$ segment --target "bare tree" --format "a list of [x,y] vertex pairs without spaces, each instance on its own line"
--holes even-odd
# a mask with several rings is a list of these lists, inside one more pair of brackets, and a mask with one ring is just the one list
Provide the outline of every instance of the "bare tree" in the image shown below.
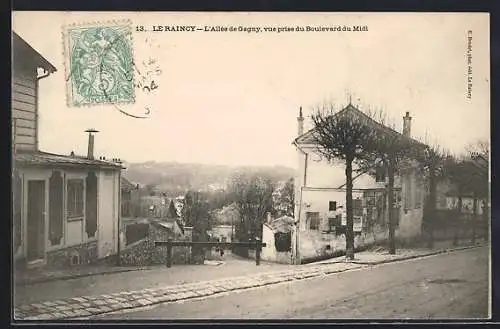
[[[192,226],[192,241],[197,242],[203,242],[208,241],[208,230],[210,230],[212,225],[212,220],[207,199],[205,195],[199,192],[193,191],[188,191],[184,198],[184,204],[182,210],[182,217],[185,222],[185,226]],[[193,260],[199,259],[203,259],[205,248],[198,246],[194,246],[191,248]]]
[[[467,158],[465,159],[451,161],[447,164],[446,173],[450,180],[457,187],[458,201],[457,210],[460,221],[464,223],[462,211],[463,197],[466,195],[472,195],[473,201],[473,207],[470,225],[472,230],[472,241],[475,242],[476,234],[476,227],[477,203],[479,198],[487,199],[489,195],[489,191],[488,174],[487,170],[478,165],[473,159]],[[454,244],[456,244],[458,239],[458,226],[454,238]]]
[[[479,141],[468,147],[468,161],[465,162],[468,164],[467,174],[464,178],[466,187],[472,195],[473,199],[473,212],[471,217],[472,223],[471,222],[472,230],[472,242],[475,243],[476,235],[476,230],[478,210],[477,205],[479,199],[483,199],[485,203],[487,198],[489,200],[489,146],[487,142],[483,141]],[[483,217],[487,210],[486,204],[483,208]]]
[[372,152],[369,157],[365,158],[363,168],[377,162],[382,164],[386,171],[388,176],[387,191],[388,207],[389,241],[389,254],[396,254],[395,228],[396,226],[395,218],[396,220],[394,193],[395,176],[399,173],[404,173],[406,170],[411,168],[410,160],[416,149],[421,148],[419,143],[389,128],[384,125],[384,120],[379,120],[373,128],[375,133],[370,141],[373,145],[368,149]]
[[272,211],[272,194],[274,190],[274,184],[271,179],[260,175],[249,173],[238,173],[233,176],[229,189],[230,195],[237,207],[240,215],[240,223],[236,227],[236,236],[241,240],[247,240],[256,236],[261,237],[261,229],[266,213]]
[[294,188],[294,180],[295,179],[291,178],[286,182],[285,187],[283,193],[284,198],[287,205],[286,215],[294,217],[294,206],[295,202],[294,197],[295,197]]
[[476,187],[480,188],[476,191],[484,196],[488,193],[488,188],[487,186],[489,178],[489,169],[490,147],[489,142],[484,140],[479,140],[466,146],[467,156],[471,161],[476,168],[475,174],[479,180],[483,184],[483,188],[481,190],[480,184]]
[[312,120],[314,124],[313,135],[317,148],[317,152],[330,162],[341,161],[345,164],[346,188],[346,205],[347,219],[346,242],[346,257],[349,259],[354,259],[353,205],[353,198],[352,194],[353,186],[353,162],[365,159],[366,156],[373,153],[374,130],[369,125],[371,118],[351,105],[340,111],[336,112],[333,105],[328,105],[316,111],[312,116]]
[[282,215],[293,216],[294,208],[294,179],[290,178],[283,184],[276,189],[273,194],[273,213],[277,216]]
[[466,150],[469,155],[473,158],[477,158],[479,157],[487,161],[488,163],[490,151],[490,145],[488,141],[481,139],[467,145]]
[[182,211],[183,217],[187,226],[193,226],[193,241],[205,241],[207,237],[207,231],[211,229],[212,221],[211,215],[209,211],[209,207],[208,202],[205,195],[199,192],[188,191],[185,196],[184,200],[184,204]]
[[428,184],[429,190],[429,194],[425,197],[424,208],[423,225],[424,229],[428,234],[428,246],[432,249],[434,242],[434,223],[437,217],[436,205],[437,203],[437,185],[439,181],[445,178],[447,164],[454,160],[448,153],[438,146],[434,145],[435,146],[426,146],[422,148],[419,148],[415,154],[421,170]]

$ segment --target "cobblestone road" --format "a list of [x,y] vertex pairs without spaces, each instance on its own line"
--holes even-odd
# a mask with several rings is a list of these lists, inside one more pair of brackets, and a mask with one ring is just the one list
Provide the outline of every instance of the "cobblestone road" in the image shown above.
[[145,289],[137,291],[124,291],[107,295],[86,296],[22,305],[14,310],[15,320],[41,320],[75,318],[80,318],[119,310],[136,308],[166,302],[170,302],[199,297],[209,296],[225,292],[245,289],[280,283],[289,281],[321,276],[362,267],[367,265],[344,263],[337,263],[314,266],[309,266],[281,272],[274,272],[194,283]]
[[[255,273],[242,276],[226,277],[221,279],[190,283],[159,286],[135,290],[128,289],[107,294],[61,298],[56,300],[40,301],[17,306],[14,310],[14,316],[16,320],[41,320],[85,318],[116,311],[138,308],[168,302],[172,302],[215,295],[245,289],[301,280],[309,278],[322,277],[331,274],[370,266],[375,263],[385,261],[383,256],[378,255],[373,259],[374,263],[370,264],[370,258],[368,254],[359,254],[359,261],[349,262],[340,261],[325,263],[311,264],[298,267],[283,267],[287,270],[275,270],[264,273]],[[436,250],[432,252],[401,254],[396,257],[388,255],[384,257],[391,260],[411,258],[428,254],[435,254]]]
[[489,249],[485,247],[442,254],[400,262],[365,267],[330,275],[312,277],[306,280],[295,280],[262,288],[245,290],[229,294],[219,294],[210,298],[185,300],[181,303],[167,303],[141,309],[115,312],[92,317],[93,320],[167,320],[171,321],[190,319],[253,319],[257,320],[274,319],[408,319],[420,320],[425,319],[444,320],[487,319],[489,315]]

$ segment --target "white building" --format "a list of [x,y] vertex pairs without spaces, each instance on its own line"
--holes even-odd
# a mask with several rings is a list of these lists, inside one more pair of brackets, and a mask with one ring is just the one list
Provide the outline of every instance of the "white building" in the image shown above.
[[[14,32],[13,37],[12,129],[13,179],[13,255],[16,262],[30,266],[47,264],[60,265],[87,263],[116,253],[118,248],[120,205],[120,177],[122,166],[119,162],[93,159],[94,136],[89,134],[89,151],[86,156],[62,155],[41,151],[38,144],[39,119],[38,100],[40,96],[38,87],[41,80],[56,72],[56,68]],[[38,75],[39,68],[43,70],[45,74]],[[65,76],[59,75],[62,84]]]
[[[345,178],[345,165],[340,162],[335,164],[329,163],[318,154],[312,130],[303,133],[304,119],[301,108],[298,119],[298,136],[293,143],[297,150],[298,168],[295,178],[295,208],[294,215],[297,227],[292,238],[292,247],[295,263],[300,263],[302,259],[313,258],[335,252],[340,248],[345,248],[345,238],[341,235],[345,227],[334,215],[341,205],[345,210],[346,199]],[[356,246],[373,242],[375,238],[387,239],[387,204],[386,189],[387,177],[383,171],[375,175],[366,173],[353,174],[354,222],[358,232],[355,242]],[[419,172],[410,167],[402,176],[395,179],[396,236],[400,238],[409,239],[419,235],[421,230],[425,189]],[[341,113],[367,118],[362,112],[350,104],[336,115]],[[411,118],[408,111],[404,117],[403,135],[410,138],[411,126]],[[368,124],[391,134],[399,133],[368,118]]]

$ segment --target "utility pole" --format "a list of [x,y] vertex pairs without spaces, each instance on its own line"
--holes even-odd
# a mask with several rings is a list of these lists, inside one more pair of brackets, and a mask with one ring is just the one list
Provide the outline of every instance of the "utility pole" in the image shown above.
[[300,193],[298,208],[296,212],[297,219],[294,226],[295,232],[295,265],[299,265],[301,264],[300,245],[300,220],[302,209],[302,201],[303,187],[300,187],[300,190],[299,195]]
[[234,242],[234,215],[231,215],[231,242]]

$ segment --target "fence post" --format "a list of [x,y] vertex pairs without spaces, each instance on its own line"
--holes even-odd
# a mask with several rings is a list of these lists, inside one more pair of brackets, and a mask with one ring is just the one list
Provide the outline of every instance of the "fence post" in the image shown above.
[[255,238],[256,244],[256,265],[259,266],[260,264],[260,259],[262,246],[261,241],[259,237],[257,237]]
[[167,245],[167,255],[166,264],[167,268],[170,268],[172,265],[172,244],[171,246],[172,239],[170,238],[168,238]]

